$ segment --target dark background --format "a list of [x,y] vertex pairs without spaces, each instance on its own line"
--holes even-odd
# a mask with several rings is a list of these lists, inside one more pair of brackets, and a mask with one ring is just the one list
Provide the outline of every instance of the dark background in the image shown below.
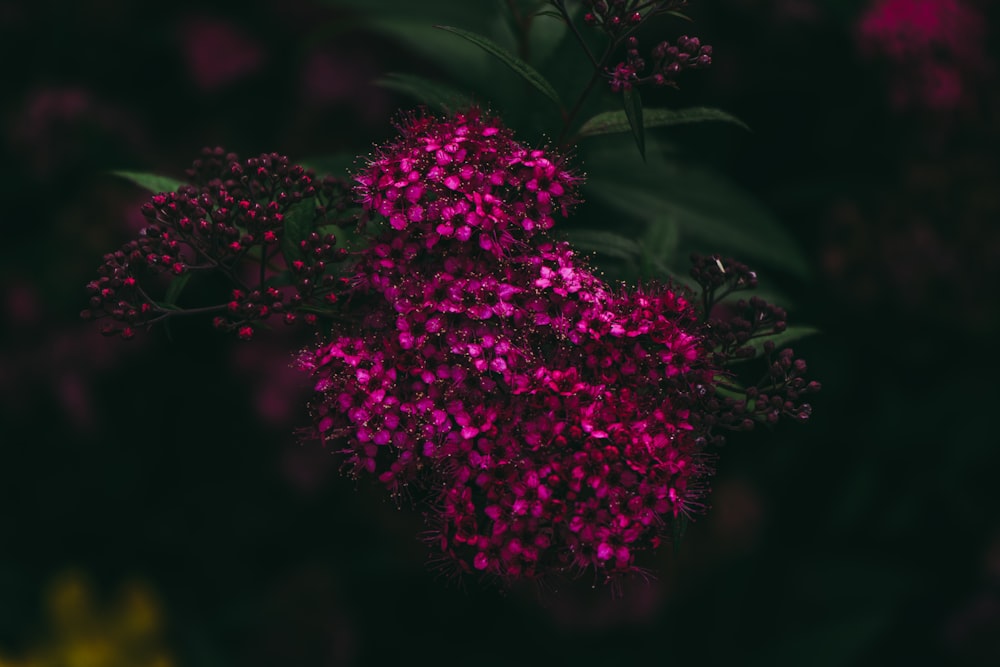
[[306,380],[289,368],[290,351],[311,341],[308,334],[278,331],[249,347],[190,322],[127,342],[104,338],[77,317],[101,255],[137,233],[144,192],[106,172],[122,168],[178,175],[204,145],[222,145],[245,156],[273,150],[299,160],[340,151],[359,155],[390,134],[394,110],[412,103],[370,84],[382,71],[421,64],[374,34],[337,32],[338,11],[302,0],[151,4],[116,0],[0,2],[2,244],[0,253],[0,665],[55,641],[45,592],[62,573],[79,572],[95,589],[95,608],[109,608],[125,581],[141,580],[155,592],[162,615],[160,643],[181,666],[448,664],[757,664],[765,665],[1000,664],[1000,496],[994,487],[1000,456],[995,428],[1000,271],[1000,139],[995,10],[987,0],[956,2],[935,37],[902,50],[865,28],[868,2],[823,0],[700,0],[693,31],[716,48],[713,68],[683,81],[678,102],[726,108],[754,128],[747,136],[699,131],[704,156],[767,203],[801,245],[815,270],[812,282],[783,285],[797,299],[793,317],[825,332],[795,346],[823,385],[810,424],[732,438],[720,457],[709,512],[692,525],[679,548],[659,554],[654,583],[633,582],[620,600],[586,580],[546,594],[447,581],[427,567],[419,511],[394,506],[372,483],[341,478],[329,453],[294,441],[293,429],[305,419]]

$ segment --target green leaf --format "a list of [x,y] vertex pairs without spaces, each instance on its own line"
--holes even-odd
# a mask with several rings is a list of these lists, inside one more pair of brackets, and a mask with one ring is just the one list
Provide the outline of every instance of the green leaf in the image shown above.
[[482,50],[470,47],[468,43],[456,40],[451,36],[427,24],[426,19],[418,20],[409,20],[392,14],[386,15],[379,14],[368,18],[364,22],[363,27],[384,35],[407,48],[410,52],[439,67],[457,82],[469,88],[478,89],[489,89],[486,85],[495,82],[489,78],[491,66],[496,61]]
[[454,27],[437,24],[436,28],[452,33],[476,45],[502,62],[531,85],[547,97],[562,110],[563,106],[554,87],[536,70],[526,62],[489,39],[481,35]]
[[504,42],[502,36],[494,33],[500,21],[510,13],[506,4],[492,0],[479,0],[472,2],[457,2],[453,0],[341,0],[321,0],[328,4],[338,6],[345,10],[336,17],[333,26],[341,30],[345,25],[350,26],[350,34],[373,32],[388,38],[425,62],[437,66],[464,89],[483,93],[483,99],[499,99],[503,96],[497,93],[511,81],[500,81],[493,71],[499,64],[484,51],[431,26],[437,24],[460,26],[487,35],[511,49],[514,42]]
[[631,130],[640,154],[645,162],[645,139],[643,109],[640,94],[635,88],[631,88],[624,91],[623,98],[624,112],[628,125]]
[[[699,122],[716,121],[732,123],[749,130],[749,127],[738,118],[719,109],[703,107],[695,107],[675,110],[659,108],[642,110],[644,128],[652,128]],[[630,119],[624,111],[610,111],[597,114],[584,123],[578,132],[582,137],[624,132],[631,129]]]
[[[738,401],[744,401],[747,399],[745,390],[740,383],[729,377],[719,375],[715,375],[713,379],[716,395],[724,399],[729,398]],[[728,388],[733,386],[734,389]],[[729,386],[721,386],[724,384]]]
[[655,266],[665,268],[673,265],[680,242],[680,227],[668,218],[660,217],[652,221],[643,237],[641,246],[644,257],[650,267]]
[[565,20],[563,16],[558,12],[554,10],[545,10],[537,12],[533,16],[540,17],[551,17],[565,24]]
[[616,233],[602,230],[585,230],[569,230],[563,234],[576,251],[594,252],[618,259],[634,262],[638,259],[642,252],[638,242]]
[[[553,10],[535,12],[531,22],[527,47],[536,68],[541,72],[543,64],[548,62],[555,54],[561,45],[567,40],[573,41],[567,22],[560,13]],[[576,3],[568,10],[572,16],[577,10],[582,8],[582,3]],[[565,70],[565,60],[555,70],[560,77]]]
[[165,176],[140,172],[124,171],[120,170],[111,172],[112,174],[126,179],[137,185],[154,193],[175,192],[184,182]]
[[300,242],[306,238],[313,229],[315,214],[315,202],[311,199],[301,202],[293,207],[285,214],[281,242],[281,251],[289,267],[292,262],[303,258],[300,246]]
[[669,161],[658,151],[651,151],[646,165],[637,164],[624,146],[601,140],[585,155],[589,173],[584,194],[586,200],[597,201],[646,225],[660,219],[667,220],[678,227],[684,242],[684,249],[702,252],[726,252],[751,265],[756,263],[782,269],[801,278],[810,277],[810,267],[797,244],[772,214],[752,197],[727,179],[708,169]]
[[185,287],[190,280],[193,274],[191,271],[187,271],[175,277],[170,283],[166,291],[164,303],[171,306],[175,306]]
[[389,73],[375,81],[376,85],[397,91],[410,96],[424,104],[448,112],[472,106],[472,98],[445,84],[429,80],[418,76],[401,73]]
[[692,202],[676,192],[650,190],[633,184],[608,183],[592,179],[587,189],[589,198],[604,200],[610,205],[643,219],[666,217],[681,229],[686,237],[697,240],[705,251],[728,249],[745,261],[759,259],[799,275],[808,275],[808,266],[797,248],[784,232],[767,218],[758,218],[754,211],[737,209],[730,212],[719,212],[696,201]]
[[788,344],[803,338],[820,333],[820,330],[814,327],[801,325],[787,327],[785,331],[776,334],[754,338],[747,344],[755,350],[754,358],[763,355],[764,342],[772,342],[775,346],[776,351],[788,346]]

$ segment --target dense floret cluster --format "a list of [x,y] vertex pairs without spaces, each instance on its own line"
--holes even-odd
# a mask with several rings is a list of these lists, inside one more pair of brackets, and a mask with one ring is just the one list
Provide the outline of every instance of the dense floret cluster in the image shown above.
[[754,417],[745,404],[717,399],[715,386],[723,372],[695,298],[687,290],[659,284],[630,290],[609,288],[568,246],[543,233],[576,202],[577,177],[556,154],[524,147],[490,114],[476,109],[447,118],[410,117],[400,125],[401,138],[381,148],[355,179],[372,240],[357,260],[341,304],[356,324],[335,329],[331,338],[301,355],[299,364],[316,376],[313,434],[341,449],[354,475],[374,475],[394,494],[430,499],[431,541],[439,559],[460,571],[479,572],[507,580],[591,571],[608,579],[636,570],[636,553],[657,547],[673,521],[700,508],[709,469],[705,455],[718,427],[739,427]]

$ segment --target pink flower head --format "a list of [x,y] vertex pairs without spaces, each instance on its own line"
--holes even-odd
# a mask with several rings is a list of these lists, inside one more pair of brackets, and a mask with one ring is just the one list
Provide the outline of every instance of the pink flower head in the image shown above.
[[237,25],[226,20],[203,16],[196,16],[188,19],[180,25],[180,40],[189,74],[194,82],[202,91],[213,92],[254,74],[262,68],[266,59],[266,54],[261,45]]
[[879,53],[898,61],[911,61],[929,57],[934,49],[940,49],[960,62],[981,58],[981,45],[986,32],[983,17],[963,0],[875,0],[860,20],[858,30],[862,48],[868,53]]
[[[418,494],[430,503],[430,541],[442,566],[506,581],[592,571],[608,579],[637,570],[636,556],[657,547],[674,521],[700,510],[710,469],[704,455],[716,425],[743,425],[747,406],[721,403],[714,388],[722,374],[709,332],[686,290],[660,284],[613,291],[565,243],[552,242],[542,226],[527,225],[569,205],[577,178],[542,151],[523,148],[499,122],[475,109],[448,119],[413,118],[401,128],[402,137],[382,150],[356,179],[367,218],[385,221],[359,256],[344,297],[353,320],[337,327],[327,341],[302,353],[299,366],[315,376],[314,435],[337,446],[353,475],[374,475],[396,496]],[[712,288],[755,284],[755,276],[743,265],[714,257],[700,262],[696,276]],[[735,347],[746,342],[760,323],[784,318],[784,312],[753,301],[744,319],[718,325]],[[781,396],[779,406],[763,401],[759,411],[808,411]],[[797,375],[805,366],[783,357],[774,374]]]
[[473,243],[498,256],[515,244],[553,226],[554,215],[564,215],[577,200],[575,192],[580,178],[565,168],[562,158],[543,150],[530,150],[513,139],[511,131],[486,112],[474,108],[445,119],[426,116],[410,116],[400,123],[400,138],[381,148],[365,170],[357,175],[358,192],[366,214],[383,216],[396,231],[407,230],[414,239],[429,247],[444,238]]

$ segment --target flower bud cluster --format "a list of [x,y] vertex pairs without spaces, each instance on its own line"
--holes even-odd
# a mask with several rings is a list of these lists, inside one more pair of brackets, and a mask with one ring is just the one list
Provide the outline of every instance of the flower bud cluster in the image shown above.
[[759,355],[766,359],[767,367],[763,376],[756,384],[746,387],[731,384],[727,372],[716,379],[727,396],[718,401],[718,426],[748,431],[757,423],[776,423],[783,416],[805,422],[811,414],[811,405],[803,400],[805,396],[818,392],[821,388],[818,382],[805,380],[806,361],[795,358],[792,348],[782,349],[775,358],[775,343],[767,338],[787,330],[787,312],[757,296],[724,303],[724,298],[735,292],[757,287],[757,275],[743,263],[716,255],[703,256],[696,254],[690,257],[693,265],[690,274],[701,288],[702,311],[707,319],[706,335],[711,339],[713,363],[720,367],[736,361],[753,359]]
[[[156,193],[141,209],[147,224],[137,239],[128,242],[118,251],[105,256],[97,279],[88,284],[90,306],[83,317],[105,320],[101,332],[131,338],[138,328],[171,316],[195,312],[214,312],[214,327],[237,332],[240,338],[251,339],[254,324],[278,315],[289,324],[299,318],[294,311],[306,303],[330,301],[335,285],[333,276],[327,275],[327,265],[344,257],[333,235],[314,232],[298,242],[287,234],[288,216],[295,216],[297,225],[313,229],[335,221],[345,207],[344,185],[331,178],[319,181],[309,172],[276,153],[243,160],[218,148],[205,150],[186,173],[189,182],[173,192]],[[199,271],[224,275],[235,286],[226,303],[181,310],[167,285],[172,280],[186,280]],[[292,272],[291,289],[274,287],[275,266]]]
[[640,54],[637,37],[629,37],[627,43],[626,59],[606,71],[612,92],[626,91],[637,85],[676,86],[675,81],[682,71],[708,68],[712,61],[712,46],[703,45],[697,37],[680,36],[674,46],[666,40],[655,46],[650,53],[651,63]]

